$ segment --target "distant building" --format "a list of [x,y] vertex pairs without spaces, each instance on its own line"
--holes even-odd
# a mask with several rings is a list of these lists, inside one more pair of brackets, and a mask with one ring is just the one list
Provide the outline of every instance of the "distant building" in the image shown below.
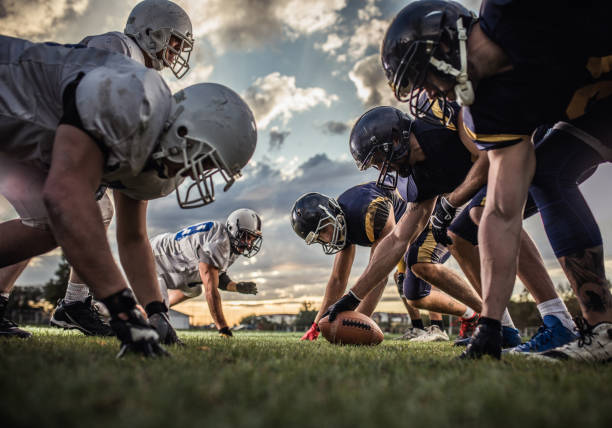
[[170,323],[174,329],[190,329],[190,319],[189,315],[183,313],[169,308],[169,313]]
[[271,314],[262,316],[270,323],[281,325],[292,325],[297,318],[297,314]]

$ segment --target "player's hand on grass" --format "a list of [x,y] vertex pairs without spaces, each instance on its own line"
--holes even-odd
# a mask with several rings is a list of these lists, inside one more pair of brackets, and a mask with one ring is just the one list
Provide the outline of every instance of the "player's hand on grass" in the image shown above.
[[170,354],[159,344],[159,336],[157,332],[142,315],[138,309],[134,308],[127,312],[123,312],[111,320],[110,325],[120,341],[121,345],[117,358],[121,358],[127,354],[132,353],[142,355],[146,357],[156,357],[167,356]]
[[432,225],[432,233],[436,241],[444,245],[448,245],[452,244],[452,240],[447,236],[447,229],[454,219],[457,209],[451,205],[445,197],[441,196],[438,199],[430,220]]
[[342,312],[355,310],[361,301],[352,291],[350,291],[329,307],[327,311],[323,315],[322,317],[329,316],[329,321],[332,322],[336,319],[337,315]]
[[166,345],[178,345],[185,346],[183,342],[179,339],[177,334],[170,322],[167,312],[158,312],[150,315],[149,318],[149,322],[151,325],[157,332],[160,338],[160,342]]
[[306,333],[301,337],[300,341],[306,340],[313,341],[317,339],[319,335],[320,331],[318,327],[317,323],[313,323]]
[[228,338],[233,337],[232,331],[227,326],[220,329],[219,330],[219,335],[222,337]]
[[251,294],[256,295],[258,291],[257,288],[256,284],[253,282],[239,282],[237,283],[236,284],[236,290],[238,293],[247,294]]

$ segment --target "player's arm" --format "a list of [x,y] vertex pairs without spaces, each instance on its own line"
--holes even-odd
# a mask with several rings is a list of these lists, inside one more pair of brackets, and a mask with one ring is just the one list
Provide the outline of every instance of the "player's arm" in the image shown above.
[[140,303],[145,307],[152,302],[162,302],[163,299],[157,279],[155,261],[148,237],[146,225],[147,201],[141,201],[130,198],[119,191],[113,191],[117,223],[116,232],[119,255],[122,266],[131,285]]
[[404,254],[409,244],[413,242],[426,225],[434,205],[435,198],[427,201],[408,204],[406,211],[400,220],[384,238],[377,245],[373,253],[368,266],[352,288],[351,291],[357,298],[363,298],[392,271]]
[[226,272],[222,272],[219,276],[219,289],[226,291],[233,292],[237,292],[243,294],[251,294],[256,295],[258,291],[257,288],[256,283],[249,281],[234,282],[227,274]]
[[321,305],[314,322],[318,324],[322,316],[330,305],[341,297],[345,291],[355,256],[356,248],[354,244],[346,247],[341,251],[337,253],[335,257],[331,274],[327,284],[325,292]]
[[223,313],[222,302],[218,287],[219,287],[219,270],[214,266],[200,261],[199,268],[200,276],[204,286],[205,291],[205,295],[210,312],[214,322],[220,332],[225,335],[231,336],[231,332],[229,329]]
[[96,191],[100,184],[104,163],[103,154],[91,137],[74,126],[62,124],[57,127],[53,148],[51,166],[43,191],[43,199],[48,211],[52,228],[55,238],[65,253],[68,260],[87,284],[91,286],[97,298],[101,299],[125,289],[127,285],[112,256],[101,214],[94,197]]
[[489,163],[487,151],[479,150],[474,142],[469,136],[466,131],[462,121],[462,111],[460,111],[457,125],[459,137],[466,148],[470,153],[474,162],[464,181],[454,190],[445,197],[451,205],[456,208],[461,206],[472,198],[487,182]]

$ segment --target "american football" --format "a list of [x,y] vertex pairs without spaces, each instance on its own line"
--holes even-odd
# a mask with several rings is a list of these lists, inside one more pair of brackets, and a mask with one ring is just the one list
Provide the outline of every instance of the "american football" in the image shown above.
[[361,313],[354,311],[341,312],[334,321],[330,323],[328,315],[319,321],[319,327],[323,336],[331,343],[341,345],[377,345],[382,342],[384,337],[383,333],[377,324],[369,317]]

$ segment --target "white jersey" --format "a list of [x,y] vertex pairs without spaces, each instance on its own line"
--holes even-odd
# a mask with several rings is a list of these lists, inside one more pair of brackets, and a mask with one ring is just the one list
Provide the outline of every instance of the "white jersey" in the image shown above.
[[151,244],[155,258],[158,277],[160,281],[160,285],[169,289],[182,289],[185,285],[202,282],[199,273],[199,263],[203,262],[213,266],[221,272],[225,272],[234,262],[240,254],[233,253],[231,249],[230,236],[224,223],[213,221],[209,221],[190,226],[176,233],[169,233],[158,235],[151,239]]
[[84,74],[77,87],[75,96],[76,106],[84,129],[92,136],[105,152],[106,156],[103,179],[106,182],[137,175],[143,169],[155,146],[170,112],[172,101],[170,91],[158,72],[146,68],[123,55],[77,45],[64,46],[50,43],[35,44],[25,40],[0,36],[0,150],[19,161],[31,163],[44,168],[50,165],[54,134],[63,112],[63,97],[66,87]]
[[145,59],[143,54],[137,43],[128,36],[123,33],[114,31],[102,34],[89,36],[83,39],[79,44],[85,45],[85,46],[122,54],[140,63],[140,64],[145,65]]

